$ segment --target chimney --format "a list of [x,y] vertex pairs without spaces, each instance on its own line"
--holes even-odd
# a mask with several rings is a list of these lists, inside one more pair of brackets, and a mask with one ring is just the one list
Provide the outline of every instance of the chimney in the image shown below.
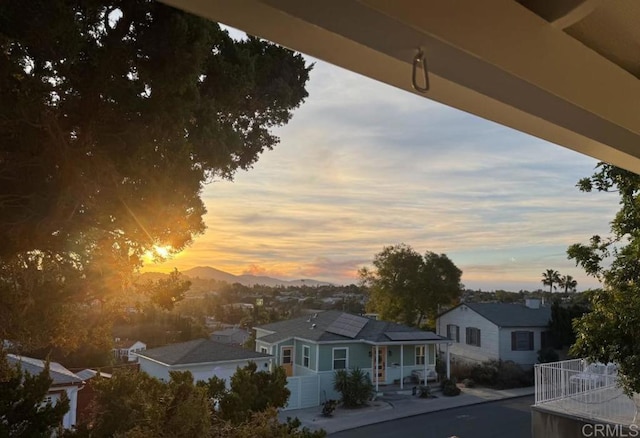
[[525,305],[527,308],[534,309],[539,309],[541,303],[539,299],[536,299],[530,298],[525,300]]

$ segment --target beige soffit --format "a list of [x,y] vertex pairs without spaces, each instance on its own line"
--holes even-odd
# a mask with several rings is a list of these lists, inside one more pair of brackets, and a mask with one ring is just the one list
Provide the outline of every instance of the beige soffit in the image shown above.
[[[555,0],[563,9],[553,11],[549,19],[543,17],[533,1],[495,0],[424,0],[163,0],[169,4],[239,29],[418,95],[411,85],[412,60],[419,47],[426,52],[431,88],[423,96],[600,159],[640,173],[640,82],[633,72],[638,59],[630,56],[628,48],[638,44],[637,31],[631,18],[637,11],[636,0],[597,1]],[[617,10],[604,12],[605,7]]]

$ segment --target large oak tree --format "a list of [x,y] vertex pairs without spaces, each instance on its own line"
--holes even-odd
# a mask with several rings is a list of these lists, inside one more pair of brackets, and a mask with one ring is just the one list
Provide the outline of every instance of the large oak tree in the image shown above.
[[150,0],[4,0],[0,6],[0,243],[0,339],[18,340],[23,346],[62,345],[76,346],[86,337],[88,324],[78,322],[78,310],[86,311],[88,302],[113,302],[129,285],[131,273],[141,266],[144,253],[160,245],[179,252],[204,230],[202,192],[204,183],[231,178],[237,170],[250,168],[262,153],[279,143],[271,128],[286,124],[307,95],[305,88],[310,68],[299,54],[255,38],[235,42],[219,25]]
[[410,325],[420,325],[425,317],[435,318],[439,307],[454,304],[459,298],[462,288],[460,281],[462,273],[446,255],[427,252],[423,256],[404,243],[386,247],[373,258],[373,269],[364,268],[360,270],[360,277],[370,290],[370,296],[367,306],[367,310],[379,313],[382,319],[394,320]]

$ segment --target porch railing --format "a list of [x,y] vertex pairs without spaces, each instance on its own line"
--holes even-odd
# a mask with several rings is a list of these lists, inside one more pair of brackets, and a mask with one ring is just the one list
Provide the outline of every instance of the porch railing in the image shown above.
[[576,359],[535,365],[535,405],[589,419],[628,425],[635,422],[637,415],[636,404],[632,398],[626,396],[618,384],[617,370],[615,365],[610,365],[590,363],[583,359]]

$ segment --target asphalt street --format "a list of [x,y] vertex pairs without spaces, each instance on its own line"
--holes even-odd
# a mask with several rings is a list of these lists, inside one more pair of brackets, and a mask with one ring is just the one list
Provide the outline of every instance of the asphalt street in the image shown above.
[[403,437],[448,438],[453,436],[461,438],[531,438],[531,412],[530,407],[534,402],[534,396],[522,397],[474,405],[410,417],[372,425],[331,434],[330,438],[394,438]]

